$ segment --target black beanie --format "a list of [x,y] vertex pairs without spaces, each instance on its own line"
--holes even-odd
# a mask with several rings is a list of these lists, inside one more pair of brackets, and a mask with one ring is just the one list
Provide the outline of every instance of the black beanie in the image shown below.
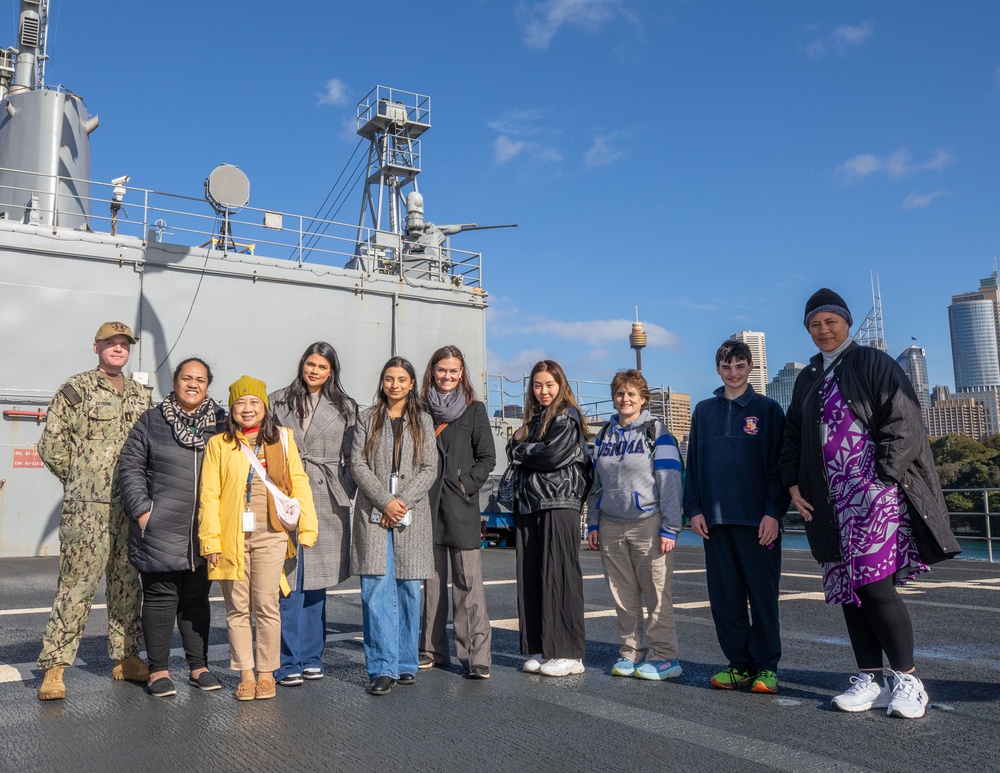
[[849,327],[853,325],[853,319],[845,301],[839,294],[827,288],[821,288],[810,297],[805,306],[804,324],[807,329],[811,320],[819,312],[830,312],[840,315],[846,320]]

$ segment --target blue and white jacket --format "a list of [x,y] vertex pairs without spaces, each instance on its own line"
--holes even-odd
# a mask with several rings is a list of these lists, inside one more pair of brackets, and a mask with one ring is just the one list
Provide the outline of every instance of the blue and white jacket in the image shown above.
[[588,504],[588,532],[597,529],[602,518],[620,523],[637,521],[659,515],[660,521],[660,536],[675,540],[682,526],[682,465],[677,442],[662,422],[655,420],[656,438],[647,438],[645,423],[655,418],[645,409],[632,423],[624,427],[619,425],[617,416],[612,418],[607,431],[598,434],[594,447],[595,483]]

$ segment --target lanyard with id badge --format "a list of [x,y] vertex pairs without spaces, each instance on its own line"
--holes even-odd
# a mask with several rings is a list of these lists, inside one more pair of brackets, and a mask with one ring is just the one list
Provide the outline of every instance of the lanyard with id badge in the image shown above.
[[[246,502],[245,509],[242,515],[242,530],[246,533],[255,532],[255,515],[251,508],[251,500],[252,482],[254,471],[252,465],[248,473],[246,489]],[[255,446],[253,452],[255,458],[259,453],[261,447],[259,441]]]
[[[393,427],[394,442],[393,445],[393,468],[389,478],[389,493],[394,497],[397,495],[399,486],[399,478],[398,469],[402,443],[401,432],[397,435]],[[397,527],[409,526],[412,522],[412,510],[408,508],[405,515],[394,525]],[[370,523],[381,523],[382,513],[373,509],[370,518]]]

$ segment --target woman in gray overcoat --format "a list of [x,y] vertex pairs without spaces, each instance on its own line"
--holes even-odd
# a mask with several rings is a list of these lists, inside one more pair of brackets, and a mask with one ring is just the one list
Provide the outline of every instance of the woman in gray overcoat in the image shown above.
[[280,667],[274,676],[281,686],[294,686],[323,677],[322,653],[324,648],[326,623],[325,608],[327,588],[343,582],[349,575],[350,535],[350,506],[356,490],[351,473],[351,450],[357,414],[357,404],[345,393],[340,381],[340,362],[335,350],[329,343],[317,342],[308,347],[300,359],[296,378],[289,386],[269,396],[276,422],[291,429],[309,479],[319,523],[318,541],[305,555],[300,547],[297,557],[286,562],[285,571],[292,593],[280,601],[282,635]]
[[418,665],[418,640],[420,621],[420,582],[433,572],[432,527],[428,493],[437,476],[438,461],[433,426],[429,415],[421,409],[415,371],[407,359],[391,358],[383,367],[373,406],[361,413],[352,448],[353,474],[359,490],[354,514],[351,553],[352,573],[361,576],[364,646],[371,695],[386,695],[397,683],[413,685]]

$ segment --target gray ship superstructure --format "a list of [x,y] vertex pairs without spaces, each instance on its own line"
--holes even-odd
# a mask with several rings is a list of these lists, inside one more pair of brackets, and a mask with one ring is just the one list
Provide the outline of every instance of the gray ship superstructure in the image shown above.
[[3,343],[0,352],[0,557],[57,554],[60,484],[42,466],[35,449],[53,393],[69,375],[94,367],[93,335],[102,321],[118,319],[132,325],[138,336],[127,371],[159,400],[170,391],[172,368],[186,356],[203,356],[216,372],[211,395],[224,400],[226,385],[246,372],[264,380],[274,389],[292,380],[300,353],[314,340],[331,341],[341,356],[345,388],[364,405],[370,402],[382,363],[393,354],[408,357],[419,370],[438,346],[454,343],[465,352],[473,383],[485,395],[485,293],[480,283],[481,255],[451,248],[450,235],[477,227],[473,224],[437,226],[424,219],[424,201],[417,189],[420,136],[431,127],[430,99],[426,96],[378,86],[358,104],[357,129],[371,146],[360,222],[350,225],[249,206],[250,182],[236,166],[222,165],[208,175],[205,202],[131,186],[127,175],[105,184],[89,180],[89,136],[99,125],[79,96],[44,84],[46,1],[21,0],[18,47],[0,55],[0,329]]

